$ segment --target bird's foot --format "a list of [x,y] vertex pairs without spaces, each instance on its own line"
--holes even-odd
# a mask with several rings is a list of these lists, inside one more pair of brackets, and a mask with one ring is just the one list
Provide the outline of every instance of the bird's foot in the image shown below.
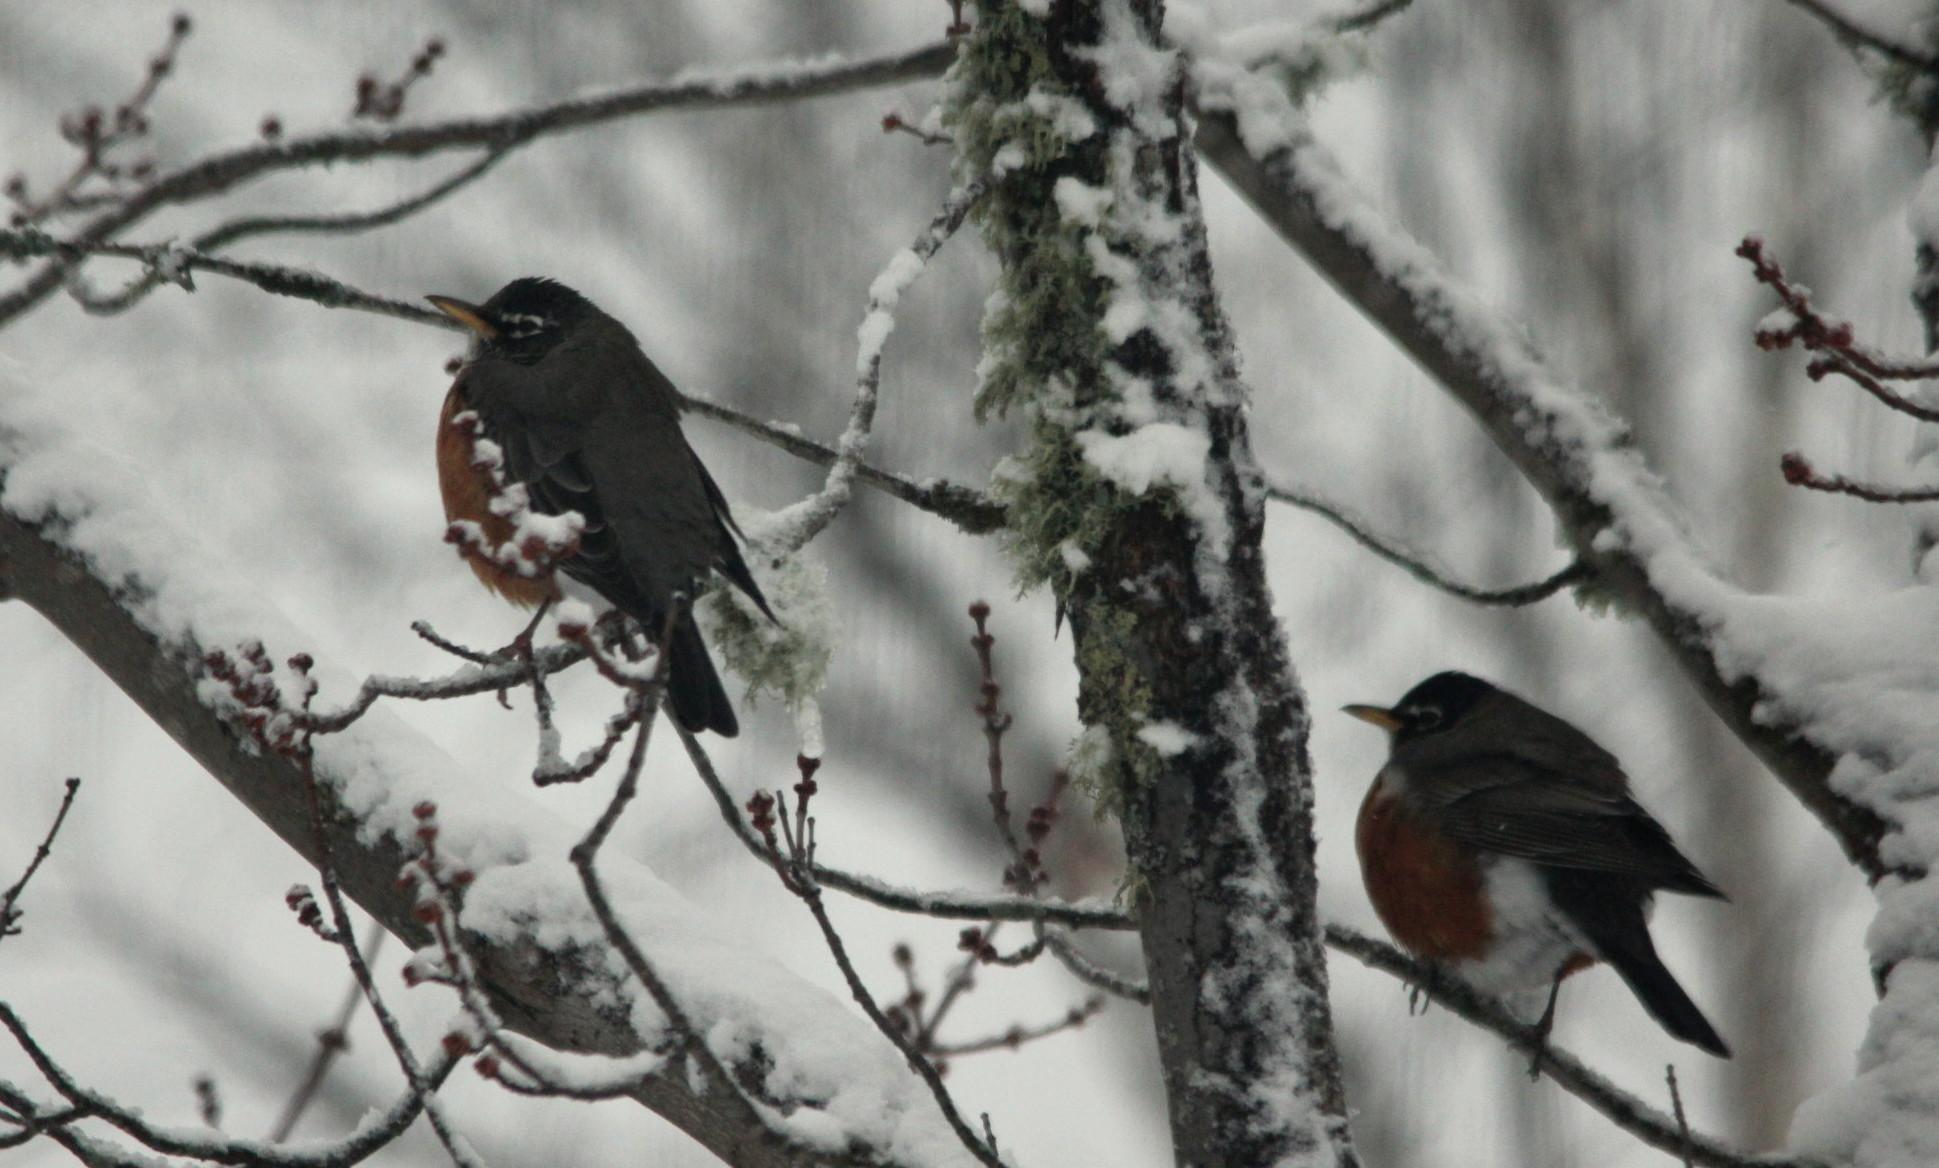
[[1551,989],[1544,1011],[1533,1028],[1531,1056],[1528,1072],[1531,1082],[1540,1080],[1542,1065],[1548,1054],[1548,1042],[1553,1026],[1560,986],[1563,974],[1559,972],[1551,983]]

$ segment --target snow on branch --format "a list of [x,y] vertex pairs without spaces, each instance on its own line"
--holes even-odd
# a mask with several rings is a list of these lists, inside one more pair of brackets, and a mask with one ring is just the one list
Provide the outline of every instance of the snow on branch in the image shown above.
[[896,253],[871,284],[864,318],[858,330],[857,382],[848,422],[836,445],[836,456],[819,491],[774,514],[769,523],[762,553],[778,557],[797,552],[826,528],[848,503],[858,467],[869,443],[879,394],[882,350],[894,326],[894,311],[903,293],[913,284],[942,245],[954,235],[983,194],[986,184],[978,179],[952,190],[942,207],[910,247]]

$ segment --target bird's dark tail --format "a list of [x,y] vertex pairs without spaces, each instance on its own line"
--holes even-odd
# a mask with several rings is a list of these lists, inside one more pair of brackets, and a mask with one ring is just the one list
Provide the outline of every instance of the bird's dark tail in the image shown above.
[[1597,955],[1615,969],[1649,1013],[1673,1036],[1720,1058],[1732,1057],[1728,1046],[1660,959],[1649,934],[1643,911],[1647,892],[1630,885],[1610,888],[1606,874],[1549,870],[1548,883],[1556,904],[1584,934],[1594,947]]
[[1610,949],[1605,956],[1653,1017],[1673,1036],[1721,1058],[1731,1058],[1730,1049],[1657,955],[1646,930],[1638,929],[1640,945],[1626,949]]
[[672,712],[681,727],[692,733],[712,731],[725,738],[738,735],[738,721],[696,624],[690,616],[677,625],[668,648],[667,693]]

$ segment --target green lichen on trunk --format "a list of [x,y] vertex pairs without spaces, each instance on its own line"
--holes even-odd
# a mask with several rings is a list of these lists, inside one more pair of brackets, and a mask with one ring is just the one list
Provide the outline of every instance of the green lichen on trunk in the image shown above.
[[1138,613],[1090,568],[1109,558],[1108,546],[1153,509],[1173,516],[1177,505],[1164,485],[1135,496],[1103,478],[1085,458],[1074,436],[1084,429],[1127,430],[1119,411],[1122,369],[1102,324],[1114,288],[1095,262],[1096,247],[1117,245],[1110,217],[1092,224],[1067,217],[1056,198],[1059,181],[1074,180],[1091,189],[1114,186],[1108,129],[1123,119],[1104,102],[1094,66],[1077,55],[1101,36],[1097,14],[1087,5],[1056,3],[1044,19],[1006,2],[983,4],[950,77],[943,119],[957,143],[959,175],[997,177],[974,217],[1001,265],[1000,281],[983,320],[984,353],[975,405],[978,421],[1019,410],[1028,421],[1028,446],[1001,466],[992,487],[1007,506],[1006,546],[1022,590],[1049,586],[1073,622],[1081,678],[1080,714],[1087,724],[1105,726],[1112,742],[1111,764],[1093,794],[1102,809],[1121,805],[1121,786],[1151,772],[1160,760],[1136,735],[1145,722],[1152,688],[1137,648]]

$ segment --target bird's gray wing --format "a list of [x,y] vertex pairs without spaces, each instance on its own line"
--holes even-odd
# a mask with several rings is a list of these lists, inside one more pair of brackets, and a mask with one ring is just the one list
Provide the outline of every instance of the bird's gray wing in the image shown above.
[[1664,828],[1624,791],[1611,791],[1605,781],[1584,783],[1582,776],[1552,769],[1515,751],[1444,760],[1430,770],[1408,766],[1409,789],[1431,820],[1456,841],[1486,853],[1512,857],[1549,867],[1622,875],[1651,887],[1699,895],[1722,896],[1721,892],[1680,853]]

